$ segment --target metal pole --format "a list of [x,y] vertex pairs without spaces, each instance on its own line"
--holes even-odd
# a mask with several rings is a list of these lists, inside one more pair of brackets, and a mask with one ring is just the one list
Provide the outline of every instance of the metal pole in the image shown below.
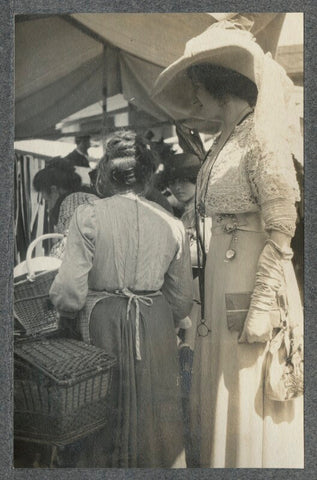
[[103,68],[102,91],[102,125],[101,138],[103,149],[104,154],[105,152],[105,140],[107,136],[108,133],[107,128],[107,98],[108,94],[107,89],[107,77],[108,79],[107,70],[107,46],[104,45],[103,50]]

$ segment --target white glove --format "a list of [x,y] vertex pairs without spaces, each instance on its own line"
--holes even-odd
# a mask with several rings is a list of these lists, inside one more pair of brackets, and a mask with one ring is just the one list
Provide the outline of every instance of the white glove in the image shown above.
[[282,251],[274,241],[268,240],[259,258],[257,269],[255,286],[252,294],[250,307],[245,321],[243,330],[239,338],[239,343],[252,343],[256,342],[265,343],[271,339],[273,328],[279,327],[280,319],[280,311],[277,302],[277,294],[285,288],[285,282],[282,261],[291,261],[292,255],[292,250]]

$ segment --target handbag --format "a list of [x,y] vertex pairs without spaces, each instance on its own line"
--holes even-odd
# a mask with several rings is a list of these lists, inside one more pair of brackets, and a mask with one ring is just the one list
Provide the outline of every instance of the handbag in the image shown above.
[[233,331],[237,331],[241,334],[249,309],[251,300],[251,292],[240,292],[238,293],[226,293],[225,296],[226,313],[228,330]]
[[294,333],[290,326],[288,312],[287,301],[285,295],[279,295],[278,300],[281,317],[281,328],[271,341],[268,348],[265,375],[265,381],[264,388],[265,396],[271,400],[278,401],[288,401],[303,395],[304,387],[304,358],[302,345],[295,346],[294,337]]

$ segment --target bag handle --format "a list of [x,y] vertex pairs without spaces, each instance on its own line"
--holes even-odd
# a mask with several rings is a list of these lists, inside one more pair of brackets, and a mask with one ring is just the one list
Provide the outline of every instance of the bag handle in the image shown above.
[[49,234],[45,234],[38,237],[30,243],[30,244],[27,250],[26,259],[26,263],[28,274],[27,273],[27,278],[29,281],[33,281],[35,276],[34,269],[33,269],[31,260],[33,251],[37,244],[47,239],[52,238],[56,238],[60,239],[64,238],[64,234],[55,233],[51,233]]

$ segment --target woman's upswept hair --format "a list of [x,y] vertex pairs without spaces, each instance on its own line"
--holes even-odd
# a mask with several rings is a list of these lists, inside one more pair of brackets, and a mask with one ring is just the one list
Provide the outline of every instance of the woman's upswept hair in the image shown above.
[[248,102],[251,107],[255,106],[258,92],[255,83],[253,82],[243,75],[233,70],[208,63],[203,63],[201,64],[193,65],[187,69],[187,74],[192,81],[201,83],[212,96],[221,102],[229,95],[234,95]]
[[113,193],[108,190],[111,185],[113,190],[120,189],[132,189],[138,193],[143,191],[153,172],[155,162],[155,158],[146,139],[132,131],[119,131],[109,138],[106,144],[106,151],[104,157],[99,161],[96,186],[98,193],[102,196],[107,196]]
[[68,163],[67,160],[60,157],[56,157],[51,159],[47,166],[43,169],[37,172],[33,180],[34,189],[39,192],[41,191],[50,192],[52,186],[55,186],[64,190],[70,193],[79,191],[81,187],[81,177],[75,172],[75,168]]

